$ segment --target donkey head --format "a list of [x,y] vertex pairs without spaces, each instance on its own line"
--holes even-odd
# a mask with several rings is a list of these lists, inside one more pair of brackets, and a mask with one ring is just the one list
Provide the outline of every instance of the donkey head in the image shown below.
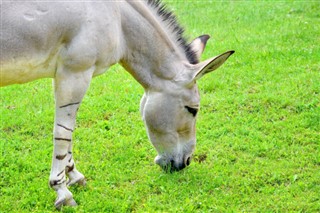
[[[190,164],[192,155],[194,151],[196,143],[196,122],[197,114],[200,108],[200,97],[196,81],[206,74],[213,71],[223,64],[234,51],[229,51],[220,55],[194,65],[189,63],[182,62],[178,65],[173,66],[177,74],[170,82],[167,87],[161,90],[146,90],[141,102],[140,110],[150,139],[158,154],[154,162],[159,165],[166,171],[175,171],[183,169]],[[205,35],[195,39],[190,45],[199,59],[205,47],[206,42],[210,37]]]

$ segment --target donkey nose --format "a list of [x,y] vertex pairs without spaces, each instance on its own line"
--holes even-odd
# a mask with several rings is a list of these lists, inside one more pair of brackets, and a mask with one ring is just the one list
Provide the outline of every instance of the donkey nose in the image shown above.
[[183,162],[176,162],[173,160],[171,160],[169,164],[163,167],[164,170],[168,172],[172,172],[179,171],[183,169],[187,166],[189,166],[191,162],[191,158],[189,157]]
[[191,161],[191,157],[189,157],[182,159],[178,161],[173,159],[168,160],[168,161],[164,158],[160,157],[162,156],[157,156],[155,159],[155,163],[159,165],[165,172],[173,172],[178,171],[183,169],[187,166],[189,166]]
[[173,160],[171,160],[170,163],[169,163],[162,168],[167,172],[173,172],[181,170],[187,166],[183,163],[178,163]]

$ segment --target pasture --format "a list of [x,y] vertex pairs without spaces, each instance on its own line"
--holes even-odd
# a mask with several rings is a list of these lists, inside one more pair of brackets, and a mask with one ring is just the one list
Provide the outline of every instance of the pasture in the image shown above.
[[[78,168],[87,178],[87,187],[71,187],[79,207],[64,207],[61,212],[320,212],[320,206],[320,15],[320,4],[316,1],[284,1],[274,2],[228,1],[224,2],[212,1],[170,1],[166,3],[175,13],[190,40],[202,34],[211,35],[202,59],[206,59],[230,49],[237,51],[222,67],[198,82],[202,99],[197,124],[197,146],[191,166],[179,172],[166,173],[153,163],[156,152],[148,140],[139,111],[139,102],[144,90],[121,66],[115,65],[105,74],[94,79],[78,113],[76,129],[74,133],[74,157]],[[53,205],[55,194],[48,185],[53,146],[52,141],[52,126],[54,115],[54,103],[51,79],[42,79],[28,84],[3,87],[0,91],[0,212],[55,212]]]

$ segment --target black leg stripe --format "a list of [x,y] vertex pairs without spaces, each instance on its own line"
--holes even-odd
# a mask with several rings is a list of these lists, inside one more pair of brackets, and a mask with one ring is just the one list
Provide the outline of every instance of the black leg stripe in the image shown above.
[[[56,184],[59,185],[65,183],[67,180],[63,180],[62,182]],[[60,179],[60,181],[61,181],[61,180]]]
[[[61,179],[57,180],[54,180],[50,181],[50,185],[51,187],[57,185],[59,185],[65,182],[65,181],[67,181],[62,179],[66,176],[64,174]],[[60,182],[61,181],[63,182]]]
[[72,166],[66,166],[66,171],[67,173],[71,172],[74,168],[74,164],[70,165]]
[[63,138],[53,138],[56,140],[62,140],[66,141],[71,142],[71,139]]
[[60,124],[57,124],[57,126],[64,128],[66,130],[73,132],[73,129],[71,129]]
[[64,155],[56,155],[56,159],[61,160],[62,160],[68,155],[66,154]]
[[80,102],[75,102],[77,103],[72,103],[61,106],[58,108],[62,108],[74,105],[80,104]]
[[62,108],[74,105],[80,104],[80,102],[75,102],[77,103],[72,103],[61,106],[58,108]]
[[59,176],[66,170],[62,170],[61,172],[56,175]]

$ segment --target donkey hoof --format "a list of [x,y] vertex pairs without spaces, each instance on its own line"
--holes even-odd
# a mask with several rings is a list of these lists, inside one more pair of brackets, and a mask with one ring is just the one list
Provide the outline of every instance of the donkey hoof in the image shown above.
[[59,210],[61,210],[61,207],[64,206],[77,206],[77,205],[76,201],[72,198],[68,199],[68,200],[65,198],[61,199],[59,199],[55,201],[55,205],[54,203],[56,209]]
[[70,199],[65,201],[64,205],[69,206],[77,206],[77,205],[76,201],[72,198]]
[[86,181],[84,177],[82,177],[78,179],[72,179],[71,181],[71,178],[67,184],[67,186],[71,186],[75,184],[80,184],[78,185],[85,186],[86,185]]
[[56,209],[60,210],[62,206],[75,206],[76,204],[76,203],[73,198],[72,194],[65,186],[61,188],[56,190],[57,194],[57,198],[54,204]]
[[61,199],[58,198],[55,202],[54,205],[57,210],[61,210],[61,208],[65,202],[66,199],[65,198]]
[[86,182],[85,178],[81,178],[83,179],[80,179],[77,183],[82,186],[86,186]]
[[55,201],[54,205],[57,210],[61,210],[61,208],[63,204],[64,201],[56,200],[58,201]]

